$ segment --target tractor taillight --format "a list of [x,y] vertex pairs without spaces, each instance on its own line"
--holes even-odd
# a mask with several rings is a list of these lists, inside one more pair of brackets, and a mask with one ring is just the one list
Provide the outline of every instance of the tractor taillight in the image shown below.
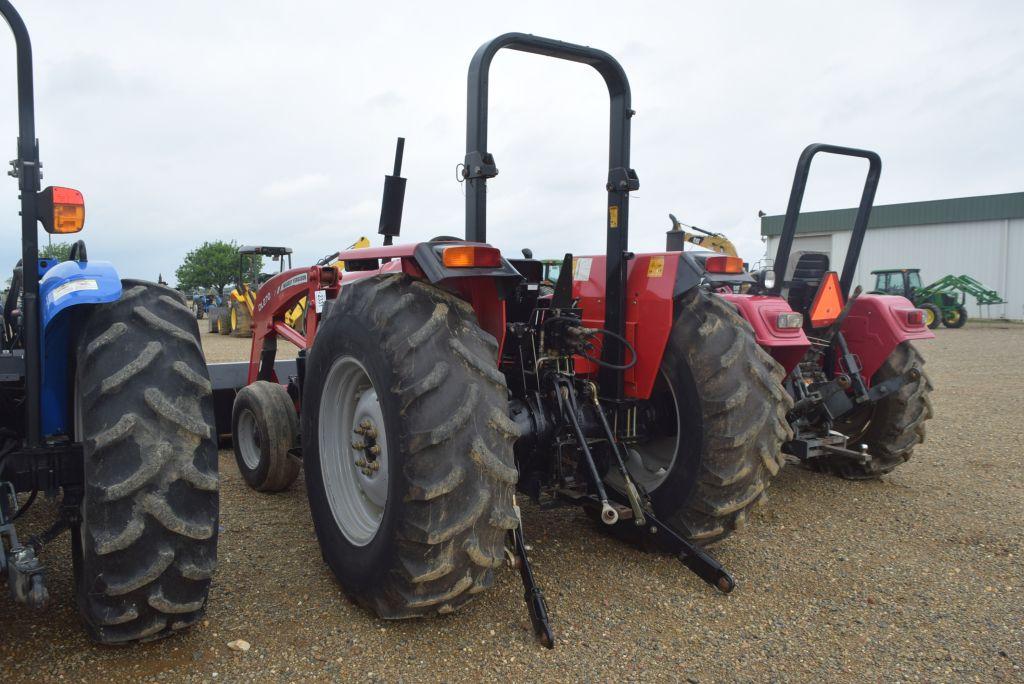
[[68,234],[80,232],[84,225],[84,199],[81,193],[77,190],[70,188],[50,186],[44,189],[37,196],[38,215],[46,231],[50,233]]
[[798,329],[802,327],[803,323],[803,314],[796,312],[779,313],[776,320],[776,327],[779,329]]
[[905,312],[908,324],[912,326],[917,326],[919,327],[924,325],[924,311],[920,309],[912,309]]
[[468,245],[453,245],[445,247],[441,250],[443,265],[447,268],[496,268],[501,266],[500,252],[497,248]]
[[710,273],[738,274],[743,272],[743,262],[740,257],[724,256],[711,256],[706,259],[705,264],[706,271]]

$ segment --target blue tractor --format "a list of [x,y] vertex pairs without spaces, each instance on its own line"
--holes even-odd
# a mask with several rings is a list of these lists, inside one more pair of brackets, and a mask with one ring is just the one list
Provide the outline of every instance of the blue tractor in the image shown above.
[[[38,259],[38,222],[51,234],[77,233],[84,225],[84,202],[79,191],[60,187],[40,188],[41,174],[34,120],[31,44],[24,22],[8,0],[0,0],[0,12],[13,32],[17,51],[18,143],[10,174],[18,181],[21,204],[22,258],[12,276],[0,320],[0,581],[6,581],[14,601],[41,609],[49,599],[41,551],[66,531],[70,533],[76,602],[87,632],[100,643],[123,643],[164,637],[202,619],[215,566],[218,525],[218,474],[213,402],[195,317],[180,293],[159,284],[121,278],[111,263],[88,260],[84,241],[75,242],[68,261]],[[24,514],[36,503],[38,509],[30,516],[35,534],[27,534]]]

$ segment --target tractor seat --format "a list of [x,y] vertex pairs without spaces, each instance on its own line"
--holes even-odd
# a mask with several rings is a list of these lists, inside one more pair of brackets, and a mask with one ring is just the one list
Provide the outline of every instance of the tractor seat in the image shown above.
[[543,277],[543,264],[539,260],[533,259],[508,259],[509,263],[524,277],[527,283],[539,283]]
[[789,280],[819,283],[829,268],[830,262],[827,254],[819,252],[797,252],[798,257],[793,267],[793,272],[788,278]]
[[794,311],[806,313],[822,280],[829,269],[830,263],[828,254],[820,252],[800,251],[793,254],[796,258],[790,262],[783,287],[783,295],[787,300]]

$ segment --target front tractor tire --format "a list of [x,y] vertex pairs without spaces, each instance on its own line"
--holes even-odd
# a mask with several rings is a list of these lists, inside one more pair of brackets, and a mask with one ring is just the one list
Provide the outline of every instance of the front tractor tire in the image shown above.
[[924,324],[930,329],[935,329],[939,327],[942,321],[942,311],[937,305],[930,303],[924,303],[919,307],[924,313]]
[[915,367],[919,372],[917,379],[905,384],[896,392],[885,397],[872,405],[864,407],[848,418],[836,424],[836,429],[847,435],[851,445],[866,444],[873,460],[866,464],[853,463],[847,460],[821,461],[819,468],[848,479],[874,479],[891,472],[897,467],[910,459],[916,445],[925,442],[926,421],[932,417],[932,407],[929,395],[933,387],[923,369],[924,359],[910,342],[902,342],[891,354],[872,378],[873,385],[904,374]]
[[121,300],[93,308],[84,323],[78,343],[75,400],[76,437],[83,443],[85,484],[79,525],[72,532],[72,550],[78,607],[88,633],[99,643],[114,644],[162,638],[197,622],[203,615],[215,566],[218,525],[218,476],[212,393],[194,315],[177,291],[144,281],[124,280]]
[[257,491],[266,492],[277,492],[287,490],[299,474],[301,460],[290,451],[297,445],[298,419],[292,399],[284,387],[274,382],[258,381],[241,389],[234,400],[232,414],[233,448],[239,470],[248,485]]
[[945,327],[953,329],[962,328],[966,323],[968,319],[968,313],[966,307],[959,305],[945,312],[942,318],[942,322]]
[[[696,288],[682,296],[650,404],[658,416],[654,437],[628,449],[630,474],[650,493],[654,510],[683,537],[706,544],[721,540],[743,526],[752,510],[764,501],[771,481],[784,464],[781,444],[793,436],[785,417],[793,403],[782,387],[783,369],[756,342],[752,328],[725,299]],[[618,528],[632,527],[631,521],[619,523]],[[614,487],[617,473],[607,478]]]
[[517,431],[508,416],[507,389],[503,375],[497,369],[497,342],[480,328],[470,305],[447,292],[403,275],[374,276],[345,286],[320,327],[308,359],[301,414],[304,467],[313,522],[325,560],[350,598],[386,619],[450,613],[493,584],[494,570],[504,562],[506,533],[519,523],[513,497],[517,477],[512,448]]

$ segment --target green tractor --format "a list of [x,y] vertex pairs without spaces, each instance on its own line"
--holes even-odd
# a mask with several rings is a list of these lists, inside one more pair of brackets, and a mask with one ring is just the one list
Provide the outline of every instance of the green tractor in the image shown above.
[[929,328],[934,329],[941,323],[950,328],[959,328],[964,326],[968,318],[965,302],[967,293],[974,296],[979,305],[1005,304],[1004,300],[993,290],[988,289],[976,279],[966,275],[956,276],[948,275],[927,286],[923,286],[919,269],[915,268],[874,270],[871,274],[876,277],[874,292],[901,295],[912,301],[914,305],[924,311],[924,320]]

